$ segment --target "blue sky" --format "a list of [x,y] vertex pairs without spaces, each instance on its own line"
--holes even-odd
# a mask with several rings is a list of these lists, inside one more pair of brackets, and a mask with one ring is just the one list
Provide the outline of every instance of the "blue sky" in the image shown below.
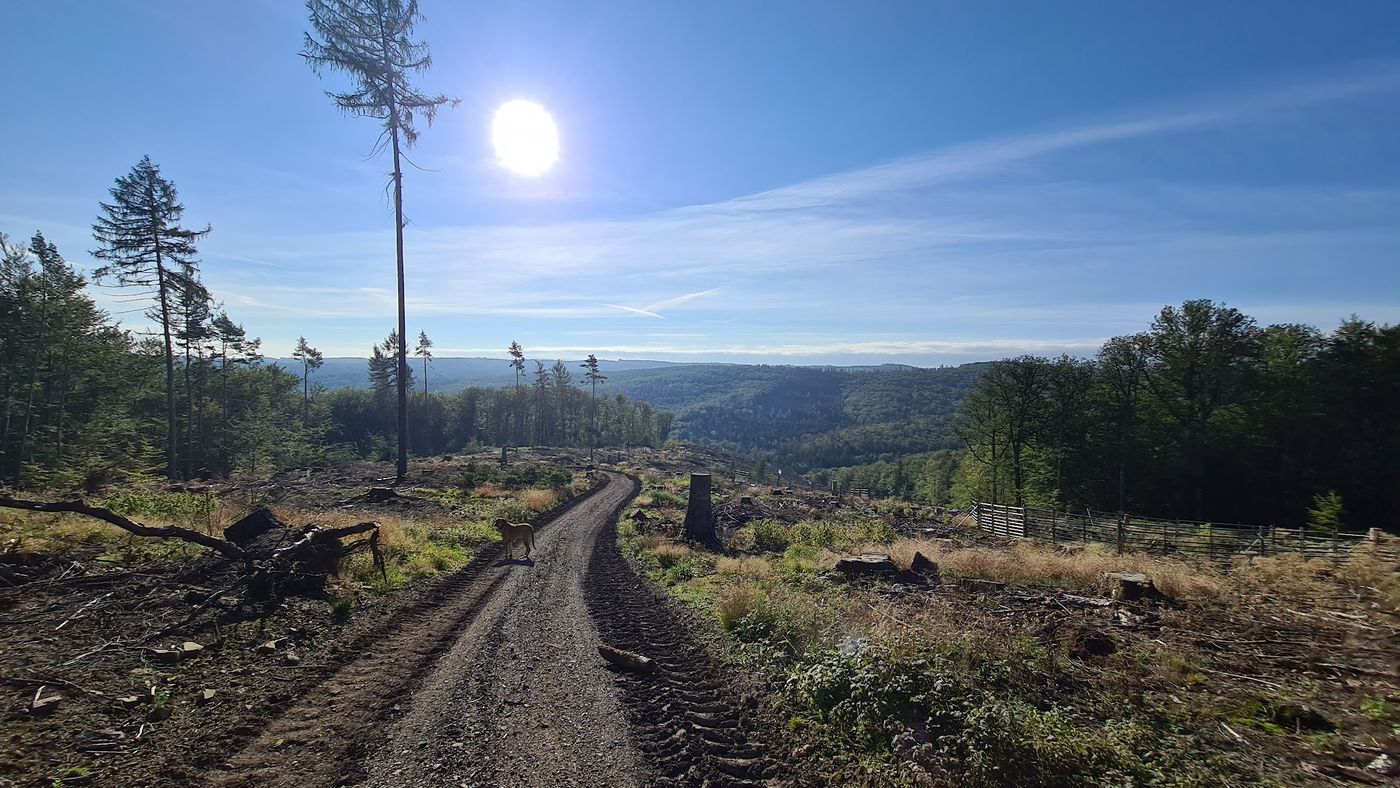
[[[1090,352],[1106,337],[1141,329],[1162,305],[1200,296],[1228,302],[1267,322],[1308,322],[1328,329],[1348,314],[1400,323],[1400,2],[1200,2],[492,2],[421,1],[435,66],[420,84],[463,100],[424,133],[406,181],[409,331],[427,330],[442,355],[499,355],[516,338],[529,354],[794,363],[951,363],[1022,353]],[[202,245],[206,283],[272,355],[286,355],[300,333],[329,355],[362,355],[394,325],[392,208],[384,193],[386,158],[368,159],[376,123],[339,115],[321,91],[342,83],[316,79],[297,55],[306,26],[303,6],[289,0],[230,3],[47,0],[6,9],[8,36],[0,55],[8,113],[0,129],[0,231],[23,238],[39,228],[76,264],[89,265],[90,226],[111,182],[148,153],[179,186],[189,222],[215,228]],[[556,117],[563,146],[558,166],[537,180],[498,167],[488,141],[491,111],[514,97],[537,100]],[[133,307],[104,292],[101,301],[116,314]]]

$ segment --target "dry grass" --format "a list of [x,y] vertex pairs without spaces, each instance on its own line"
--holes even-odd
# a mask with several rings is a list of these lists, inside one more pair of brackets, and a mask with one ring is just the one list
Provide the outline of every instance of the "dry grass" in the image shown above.
[[509,492],[493,482],[486,482],[477,486],[473,491],[473,496],[481,498],[502,498],[510,495]]
[[525,507],[534,512],[543,512],[548,510],[556,504],[558,497],[555,491],[551,489],[526,489],[519,494],[519,498]]
[[[901,566],[908,567],[916,550],[936,562],[945,573],[956,576],[992,580],[1015,585],[1043,585],[1085,590],[1103,590],[1103,575],[1108,572],[1133,571],[1148,574],[1163,593],[1179,599],[1217,599],[1227,593],[1230,585],[1221,573],[1209,568],[1171,559],[1140,554],[1118,555],[1097,547],[1073,550],[1025,541],[1017,542],[1008,547],[956,547],[945,541],[901,539],[888,546],[869,546],[871,551],[888,552]],[[835,554],[828,554],[827,560],[834,564]]]
[[692,549],[686,545],[662,540],[657,540],[653,547],[649,548],[656,557],[662,567],[670,567],[683,560],[691,558],[693,554]]
[[716,570],[717,574],[758,579],[770,578],[774,574],[772,564],[766,559],[756,556],[742,556],[737,558],[723,557],[719,558],[716,564]]
[[728,629],[760,606],[763,602],[762,592],[752,585],[744,584],[736,584],[721,589],[715,597],[715,611],[722,625]]

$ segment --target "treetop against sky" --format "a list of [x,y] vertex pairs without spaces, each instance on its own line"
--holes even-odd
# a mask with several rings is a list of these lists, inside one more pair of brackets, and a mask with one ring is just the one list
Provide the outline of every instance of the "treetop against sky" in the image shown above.
[[[513,338],[540,355],[800,362],[952,362],[1036,352],[1092,352],[1105,337],[1135,330],[1163,305],[1201,296],[1227,302],[1266,322],[1309,322],[1327,329],[1352,312],[1376,321],[1400,321],[1400,5],[1382,1],[1330,6],[1260,2],[1148,6],[1107,2],[946,4],[545,3],[470,5],[424,0],[417,35],[433,48],[424,91],[463,97],[423,135],[406,177],[409,334],[427,330],[437,355],[500,355]],[[0,128],[7,166],[0,170],[0,229],[20,238],[40,229],[78,266],[91,268],[91,223],[114,180],[147,153],[178,186],[191,226],[214,226],[200,247],[206,284],[274,355],[288,355],[301,334],[328,355],[363,355],[394,326],[392,208],[383,191],[387,161],[369,157],[374,123],[339,117],[298,55],[307,24],[301,3],[186,4],[163,0],[103,4],[58,0],[8,10],[12,40],[0,54],[14,120]],[[540,104],[557,124],[558,160],[534,178],[501,166],[491,146],[492,113],[516,98]],[[116,314],[132,306],[102,291],[98,302]]]

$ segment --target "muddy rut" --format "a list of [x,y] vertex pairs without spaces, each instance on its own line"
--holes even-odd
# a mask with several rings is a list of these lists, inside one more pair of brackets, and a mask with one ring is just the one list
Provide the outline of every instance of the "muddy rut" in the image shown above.
[[[509,561],[499,549],[446,581],[430,603],[416,609],[256,735],[207,782],[215,786],[547,786],[746,785],[764,782],[774,771],[760,751],[747,743],[740,707],[730,704],[711,664],[683,628],[627,565],[614,544],[617,514],[637,493],[636,481],[610,473],[606,484],[537,532],[533,561]],[[654,656],[661,669],[643,679],[607,670],[595,651],[600,639]]]

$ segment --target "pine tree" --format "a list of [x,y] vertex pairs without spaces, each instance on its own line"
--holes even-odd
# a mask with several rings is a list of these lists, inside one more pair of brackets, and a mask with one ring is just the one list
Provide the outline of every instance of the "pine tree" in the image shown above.
[[303,426],[307,426],[309,422],[309,372],[320,368],[323,364],[323,356],[321,352],[308,344],[304,336],[299,336],[297,344],[294,349],[292,357],[301,361],[303,365],[302,384],[303,389],[302,414]]
[[220,392],[219,463],[222,470],[226,471],[232,467],[229,430],[231,411],[230,388],[230,366],[255,364],[261,360],[260,339],[248,339],[244,327],[234,322],[222,311],[212,322],[213,337],[219,349],[214,356],[220,360]]
[[541,445],[549,445],[552,438],[549,422],[550,377],[548,369],[542,361],[536,360],[534,389],[536,401],[536,442]]
[[551,369],[551,378],[558,410],[557,423],[561,445],[568,445],[570,440],[568,415],[570,396],[573,391],[573,380],[571,372],[562,360],[557,360]]
[[197,431],[196,403],[197,399],[192,379],[202,357],[204,342],[210,335],[208,322],[213,312],[210,293],[195,275],[175,278],[179,323],[175,331],[175,338],[183,356],[183,378],[185,401],[184,451],[182,458],[184,475],[188,478],[195,469],[195,438]]
[[189,230],[180,224],[185,208],[179,201],[174,184],[161,176],[159,169],[147,155],[126,176],[117,178],[111,191],[112,203],[100,203],[101,212],[92,230],[100,248],[92,253],[106,264],[93,271],[98,281],[112,277],[119,286],[137,288],[148,294],[154,287],[155,304],[147,314],[158,323],[163,338],[166,381],[166,473],[171,479],[177,475],[178,463],[177,451],[178,431],[176,406],[173,334],[178,320],[175,308],[181,283],[195,279],[198,269],[196,240],[210,232],[208,225],[202,230]]
[[420,333],[415,351],[415,354],[423,359],[424,389],[423,387],[424,400],[426,401],[429,393],[428,384],[428,370],[429,364],[433,358],[431,350],[433,344],[427,335],[425,331],[420,330]]
[[585,369],[584,382],[591,386],[590,429],[590,464],[593,464],[598,432],[597,427],[597,411],[596,388],[598,382],[607,380],[607,377],[600,373],[599,362],[595,354],[589,354],[586,361],[579,365]]
[[515,391],[512,409],[514,417],[514,442],[517,446],[520,442],[523,424],[523,412],[521,399],[520,380],[524,370],[525,360],[523,349],[518,342],[513,340],[508,348],[508,352],[511,357],[509,364],[514,371],[515,379]]
[[457,100],[422,93],[410,83],[410,76],[426,71],[432,62],[426,44],[410,39],[414,26],[421,18],[416,0],[307,0],[310,23],[320,40],[306,33],[303,55],[318,76],[327,70],[345,73],[354,83],[353,89],[345,92],[326,92],[340,109],[350,115],[382,120],[383,130],[373,152],[381,151],[387,144],[392,151],[396,241],[398,321],[396,350],[398,409],[397,427],[398,435],[397,476],[401,480],[407,471],[407,389],[408,373],[406,335],[401,147],[413,147],[419,135],[415,123],[420,116],[429,126],[442,104],[455,104]]

